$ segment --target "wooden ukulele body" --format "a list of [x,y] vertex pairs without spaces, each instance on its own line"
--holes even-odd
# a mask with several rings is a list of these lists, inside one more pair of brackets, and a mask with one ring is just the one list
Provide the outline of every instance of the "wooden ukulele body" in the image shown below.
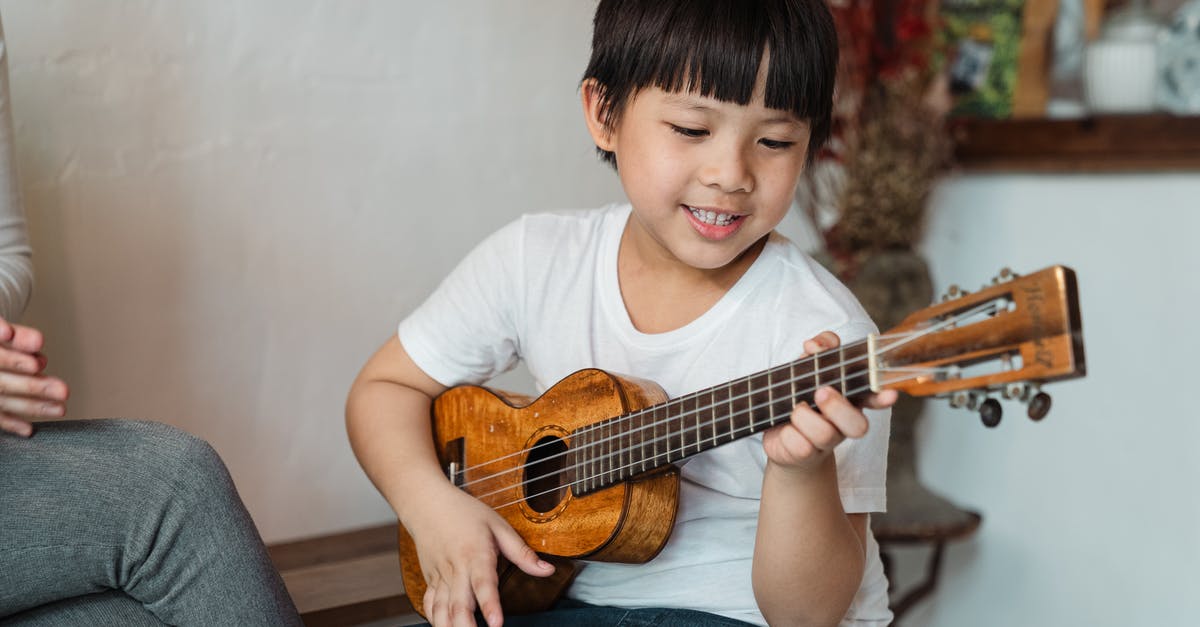
[[[660,387],[650,382],[589,368],[565,378],[536,400],[474,386],[453,387],[435,399],[433,407],[433,435],[439,459],[454,483],[493,508],[538,552],[558,567],[555,577],[544,579],[529,576],[501,560],[501,600],[507,614],[545,610],[561,595],[573,578],[574,566],[569,558],[632,563],[647,562],[663,548],[672,530],[678,505],[679,479],[676,467],[668,465],[580,497],[567,487],[576,477],[574,468],[564,467],[573,431],[668,399]],[[406,594],[415,608],[422,612],[426,586],[412,538],[400,526],[400,557]],[[556,477],[552,483],[538,477]]]

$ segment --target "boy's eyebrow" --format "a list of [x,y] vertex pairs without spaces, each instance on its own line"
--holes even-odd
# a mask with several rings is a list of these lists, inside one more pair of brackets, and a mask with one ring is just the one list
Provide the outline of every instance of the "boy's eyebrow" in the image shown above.
[[[665,97],[666,104],[700,112],[715,112],[715,108],[704,103],[704,101],[688,94],[671,94]],[[805,120],[797,119],[794,115],[782,112],[778,115],[762,120],[761,123],[766,124],[788,124],[806,127],[807,123]]]

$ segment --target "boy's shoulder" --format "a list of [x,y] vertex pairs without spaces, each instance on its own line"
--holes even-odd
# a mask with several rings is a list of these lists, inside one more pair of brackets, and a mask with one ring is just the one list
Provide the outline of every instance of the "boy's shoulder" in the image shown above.
[[595,228],[608,222],[622,218],[628,215],[631,210],[630,204],[615,203],[596,208],[584,209],[563,209],[524,213],[515,222],[520,223],[525,229],[534,228],[540,229],[563,230]]
[[614,232],[621,229],[631,209],[628,204],[611,204],[602,207],[590,209],[570,209],[525,213],[502,228],[500,232],[518,240],[526,247],[532,246],[536,249],[559,248],[564,246],[577,247],[589,243],[598,244]]

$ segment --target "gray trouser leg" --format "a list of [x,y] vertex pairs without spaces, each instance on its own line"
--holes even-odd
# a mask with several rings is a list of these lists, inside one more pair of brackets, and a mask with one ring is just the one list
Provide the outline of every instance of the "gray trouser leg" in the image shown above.
[[[160,423],[105,420],[42,423],[31,440],[0,435],[0,615],[23,621],[30,609],[42,614],[37,625],[79,624],[78,611],[124,611],[121,595],[135,601],[160,622],[175,625],[300,625],[296,611],[222,462],[208,443]],[[60,607],[64,615],[56,624],[54,614]],[[107,622],[98,615],[94,625]]]

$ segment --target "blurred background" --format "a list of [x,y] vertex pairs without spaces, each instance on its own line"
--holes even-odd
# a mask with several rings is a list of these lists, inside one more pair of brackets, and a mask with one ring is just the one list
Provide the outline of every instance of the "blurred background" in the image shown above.
[[[359,366],[476,242],[525,211],[591,207],[623,199],[615,174],[596,159],[580,116],[577,85],[588,56],[593,1],[463,0],[440,3],[310,0],[231,2],[128,0],[0,0],[7,46],[19,168],[35,254],[38,287],[24,321],[46,331],[51,371],[74,386],[69,418],[130,417],[168,422],[210,441],[226,461],[266,541],[278,542],[388,522],[392,512],[360,472],[343,434],[342,403]],[[1089,375],[1050,389],[1055,405],[1046,421],[1033,424],[1015,407],[998,427],[986,430],[974,413],[931,402],[917,428],[918,472],[924,485],[984,519],[975,533],[947,545],[938,589],[904,616],[909,625],[1078,625],[1187,624],[1200,614],[1200,456],[1193,454],[1200,432],[1189,384],[1200,345],[1193,319],[1200,304],[1200,152],[1160,142],[1200,137],[1184,101],[1155,101],[1141,110],[1099,111],[1082,87],[1082,70],[1047,63],[1047,99],[1035,113],[983,112],[1001,119],[955,123],[960,158],[932,176],[913,248],[928,262],[934,286],[977,288],[1005,265],[1023,273],[1061,262],[1078,271]],[[828,244],[831,218],[801,202],[781,230],[815,253]],[[896,585],[919,580],[926,553],[916,547],[897,552]],[[1146,8],[1164,33],[1186,4]],[[511,388],[528,385],[518,371],[500,381]]]

